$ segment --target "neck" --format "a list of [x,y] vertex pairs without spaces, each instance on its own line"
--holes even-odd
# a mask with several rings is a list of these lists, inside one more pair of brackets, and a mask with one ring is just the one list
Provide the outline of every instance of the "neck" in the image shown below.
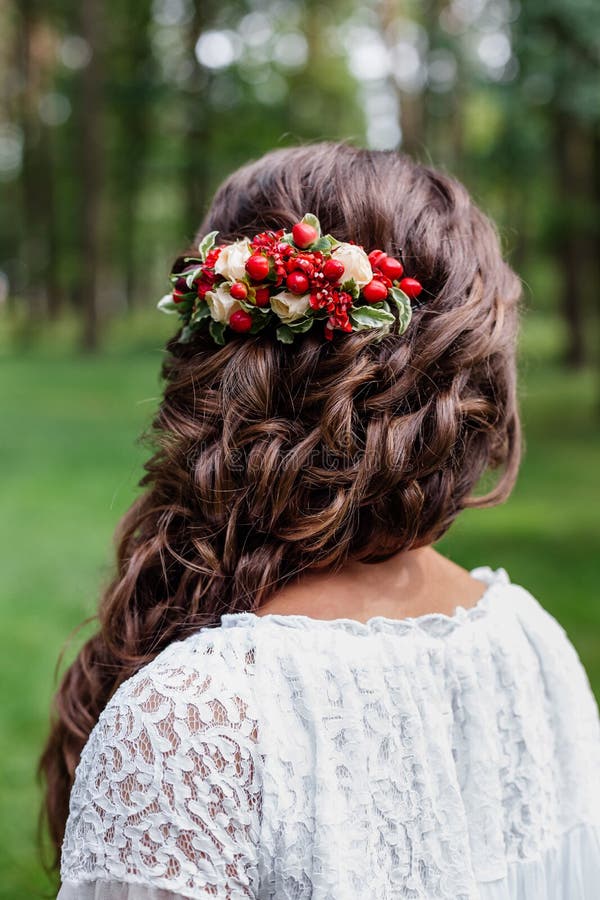
[[485,591],[485,585],[470,576],[467,571],[444,557],[430,545],[398,554],[382,562],[368,564],[352,561],[336,572],[307,572],[296,582],[285,587],[254,612],[260,615],[271,613],[300,614],[323,619],[346,617],[364,621],[373,616],[380,615],[400,618],[434,612],[443,612],[452,616],[457,605],[473,606]]

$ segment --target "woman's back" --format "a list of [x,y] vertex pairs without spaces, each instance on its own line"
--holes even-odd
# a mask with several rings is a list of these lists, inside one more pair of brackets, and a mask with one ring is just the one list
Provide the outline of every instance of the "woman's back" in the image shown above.
[[204,629],[172,645],[120,687],[109,703],[84,750],[77,773],[63,853],[61,899],[156,900],[162,890],[181,897],[241,897],[334,900],[400,898],[510,900],[592,900],[600,883],[600,731],[597,708],[584,670],[563,629],[526,590],[510,582],[505,572],[481,567],[470,574],[488,585],[475,606],[399,620],[377,615],[362,623],[347,617],[322,622],[303,615],[236,613],[223,614],[220,627]]
[[507,499],[517,479],[521,452],[516,363],[521,283],[503,258],[496,230],[458,182],[401,154],[328,143],[277,150],[233,173],[216,192],[194,246],[172,266],[170,291],[158,304],[179,318],[163,362],[164,391],[150,431],[152,449],[138,496],[118,526],[117,567],[98,608],[98,631],[87,640],[62,679],[55,701],[56,718],[40,765],[47,779],[46,806],[53,844],[62,855],[65,900],[143,900],[203,896],[331,900],[459,900],[592,900],[600,883],[598,710],[579,660],[564,632],[527,592],[507,582],[503,571],[478,570],[488,589],[432,551],[463,510],[493,507]]

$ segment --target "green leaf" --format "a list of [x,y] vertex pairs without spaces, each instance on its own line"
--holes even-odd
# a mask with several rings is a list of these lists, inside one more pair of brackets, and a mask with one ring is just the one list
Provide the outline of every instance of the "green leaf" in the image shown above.
[[[250,334],[255,334],[261,331],[269,325],[270,318],[264,317],[258,317],[253,319],[252,325],[249,331]],[[267,311],[270,312],[270,310]]]
[[314,316],[306,316],[303,318],[287,324],[287,327],[294,333],[304,333],[309,331],[313,324],[314,320]]
[[360,293],[355,281],[353,278],[351,278],[344,282],[341,286],[341,290],[342,290],[350,294],[354,298],[352,299],[357,299]]
[[210,309],[205,301],[201,301],[196,309],[193,313],[190,320],[191,323],[197,323],[211,316]]
[[194,282],[200,275],[202,270],[201,266],[199,266],[186,275],[185,278],[188,288],[192,288]]
[[174,313],[179,312],[179,308],[181,304],[175,304],[173,300],[172,294],[167,294],[160,299],[157,304],[157,308],[163,312],[170,314]]
[[327,234],[324,239],[328,241],[329,245],[332,250],[339,246],[341,242],[339,241],[331,235]]
[[203,263],[206,259],[206,257],[215,244],[216,238],[218,234],[218,231],[212,231],[205,236],[200,242],[198,246],[200,257]]
[[396,287],[392,287],[390,292],[396,304],[398,311],[398,334],[403,334],[407,329],[412,317],[412,309],[409,297],[400,289]]
[[220,345],[224,345],[225,341],[224,334],[226,325],[224,323],[211,320],[209,327],[210,334],[215,342]]
[[326,237],[322,237],[309,246],[310,252],[315,252],[317,251],[326,252],[330,251],[331,247],[329,241]]
[[[383,309],[391,313],[392,311],[389,305],[386,300],[382,300],[375,303],[369,304],[369,308],[379,309]],[[364,300],[363,303],[364,306]]]
[[[301,221],[306,224],[310,225],[316,229],[320,237],[322,233],[320,223],[318,218],[314,214],[308,213],[303,216]],[[314,246],[316,245],[311,245],[311,250]]]
[[276,337],[282,342],[288,344],[292,344],[294,341],[294,334],[288,325],[283,324],[278,327],[276,331]]
[[357,325],[357,330],[362,330],[370,328],[376,328],[393,325],[395,321],[394,315],[384,309],[377,308],[370,306],[361,306],[352,308],[349,315],[353,325]]
[[289,233],[285,233],[280,240],[281,242],[289,244],[295,247],[295,246],[292,233],[291,232]]

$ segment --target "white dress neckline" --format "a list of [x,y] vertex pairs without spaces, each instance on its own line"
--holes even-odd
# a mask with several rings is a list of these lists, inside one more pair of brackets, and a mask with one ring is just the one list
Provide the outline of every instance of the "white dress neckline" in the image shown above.
[[497,589],[512,584],[504,567],[494,570],[488,566],[480,566],[469,571],[470,576],[484,582],[487,586],[477,603],[468,607],[457,605],[453,614],[437,612],[427,613],[412,617],[394,618],[380,615],[372,617],[364,622],[352,618],[344,617],[329,619],[321,619],[303,614],[270,613],[261,615],[248,611],[223,614],[220,619],[221,627],[226,628],[245,626],[255,627],[261,624],[270,624],[305,630],[315,628],[339,629],[356,635],[367,635],[379,632],[387,633],[412,631],[416,629],[442,635],[466,623],[474,621],[486,616],[498,594]]

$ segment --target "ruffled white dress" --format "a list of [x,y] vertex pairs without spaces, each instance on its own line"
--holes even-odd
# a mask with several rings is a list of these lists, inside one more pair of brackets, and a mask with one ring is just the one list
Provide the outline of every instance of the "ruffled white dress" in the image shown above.
[[321,621],[300,615],[225,614],[218,628],[204,629],[172,645],[120,687],[104,710],[83,752],[76,776],[62,856],[60,900],[172,900],[178,898],[313,900],[597,900],[600,896],[600,722],[587,676],[563,628],[525,589],[511,583],[505,571],[480,567],[470,573],[489,585],[476,607],[400,620],[377,616],[363,624],[351,619]]

